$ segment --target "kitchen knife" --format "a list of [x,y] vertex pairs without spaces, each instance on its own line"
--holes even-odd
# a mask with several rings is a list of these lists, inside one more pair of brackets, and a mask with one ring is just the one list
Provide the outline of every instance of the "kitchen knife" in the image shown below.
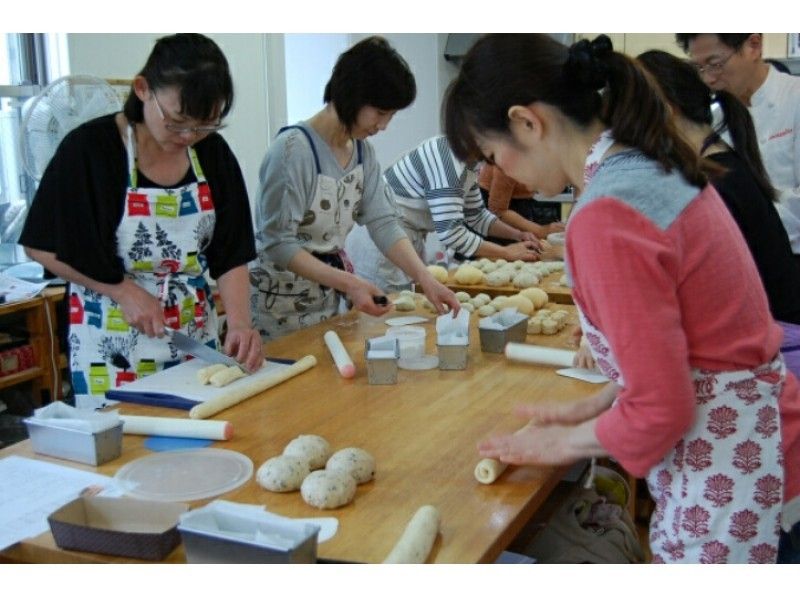
[[229,366],[237,366],[241,368],[243,366],[233,358],[210,347],[178,331],[172,330],[167,330],[167,334],[170,336],[175,347],[189,354],[199,358],[209,363],[220,363]]

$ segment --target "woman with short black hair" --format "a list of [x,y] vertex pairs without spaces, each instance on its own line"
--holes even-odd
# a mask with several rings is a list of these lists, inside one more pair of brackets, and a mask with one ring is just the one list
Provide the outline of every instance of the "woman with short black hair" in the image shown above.
[[383,180],[374,149],[366,139],[385,129],[396,112],[412,103],[416,94],[415,80],[406,62],[382,37],[367,37],[339,56],[323,94],[324,108],[309,119],[282,129],[269,148],[260,168],[261,183],[256,210],[256,233],[259,259],[250,267],[252,303],[258,329],[265,339],[274,338],[337,315],[342,295],[357,309],[378,317],[392,308],[381,300],[385,291],[356,276],[344,251],[345,238],[355,223],[364,224],[379,250],[419,285],[441,314],[447,305],[459,309],[454,294],[430,275],[400,225],[397,211]]
[[228,329],[223,349],[252,371],[263,363],[262,344],[252,325],[247,294],[248,284],[247,263],[256,255],[248,199],[239,164],[219,131],[233,103],[233,85],[226,57],[212,40],[199,34],[178,34],[158,39],[142,71],[135,76],[123,112],[103,116],[79,126],[65,137],[47,168],[33,202],[20,242],[32,258],[70,283],[69,361],[77,406],[94,407],[104,404],[105,391],[179,362],[183,357],[165,335],[166,328],[179,330],[215,348],[219,346],[217,315],[205,273],[216,279],[226,308]]

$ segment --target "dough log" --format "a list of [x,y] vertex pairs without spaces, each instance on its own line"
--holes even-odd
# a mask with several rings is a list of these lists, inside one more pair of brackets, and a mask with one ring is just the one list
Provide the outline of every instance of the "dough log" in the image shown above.
[[406,527],[402,535],[390,553],[383,562],[391,564],[420,564],[426,562],[439,530],[440,517],[437,509],[430,505],[425,505],[416,512]]
[[272,375],[245,382],[232,389],[228,395],[200,403],[190,410],[189,415],[191,419],[204,419],[235,405],[260,392],[277,385],[315,366],[317,362],[313,355],[307,355],[287,368],[281,370]]
[[238,379],[246,376],[247,374],[239,367],[234,365],[217,372],[212,375],[209,380],[210,384],[217,387],[225,386]]
[[474,472],[475,477],[480,483],[487,484],[491,484],[504,472],[507,467],[507,464],[494,459],[487,458],[480,461],[477,465]]

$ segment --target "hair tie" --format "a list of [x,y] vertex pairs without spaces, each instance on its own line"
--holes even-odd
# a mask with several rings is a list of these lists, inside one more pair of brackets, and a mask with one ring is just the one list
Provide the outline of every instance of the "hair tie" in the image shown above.
[[564,72],[568,80],[572,81],[583,87],[597,90],[605,87],[608,79],[609,68],[605,61],[613,52],[613,46],[609,36],[601,35],[591,41],[583,39],[570,46],[567,60],[564,66]]

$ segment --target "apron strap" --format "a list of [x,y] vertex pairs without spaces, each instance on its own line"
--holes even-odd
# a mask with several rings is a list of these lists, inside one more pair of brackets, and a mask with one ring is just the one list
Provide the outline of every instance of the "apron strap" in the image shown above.
[[362,152],[363,152],[362,141],[360,140],[356,140],[357,154],[357,162],[358,164],[362,164],[363,159]]
[[316,148],[310,134],[302,127],[295,125],[283,127],[278,131],[278,136],[285,131],[293,129],[298,129],[304,134],[308,141],[310,145],[313,155],[317,171],[317,175],[321,174],[321,168]]

